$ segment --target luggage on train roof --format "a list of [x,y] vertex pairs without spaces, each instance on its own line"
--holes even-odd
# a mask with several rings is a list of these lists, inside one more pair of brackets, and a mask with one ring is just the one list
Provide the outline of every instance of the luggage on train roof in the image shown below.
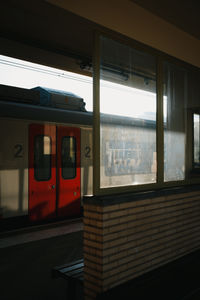
[[34,88],[30,90],[39,91],[40,95],[40,105],[50,106],[60,108],[71,110],[86,111],[85,108],[85,103],[82,98],[72,93],[60,90],[45,88],[47,87],[39,87],[41,86]]
[[40,87],[40,86],[29,89],[22,88],[4,85],[0,85],[0,101],[5,101],[23,103],[37,105],[45,106],[63,109],[77,111],[86,111],[84,99],[72,93],[60,90],[51,89],[44,87]]
[[4,85],[0,84],[0,100],[3,101],[7,101],[23,103],[34,104],[39,104],[40,102],[39,93],[37,90],[33,90],[11,86]]

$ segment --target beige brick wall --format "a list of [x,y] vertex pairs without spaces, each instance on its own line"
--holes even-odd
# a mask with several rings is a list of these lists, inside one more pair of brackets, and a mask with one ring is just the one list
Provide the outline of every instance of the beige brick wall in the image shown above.
[[158,197],[155,196],[138,200],[135,196],[132,201],[122,200],[115,204],[109,205],[109,202],[103,205],[100,201],[95,204],[92,204],[85,200],[84,209],[84,233],[85,293],[85,299],[95,299],[96,293],[109,289],[165,264],[199,248],[200,248],[200,191],[183,192],[168,195],[163,193],[163,195]]

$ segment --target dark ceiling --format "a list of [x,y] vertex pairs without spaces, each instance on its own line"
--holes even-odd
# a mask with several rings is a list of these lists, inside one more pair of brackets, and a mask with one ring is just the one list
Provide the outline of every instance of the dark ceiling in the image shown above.
[[[19,42],[42,49],[73,57],[78,57],[86,63],[91,60],[93,48],[93,36],[94,30],[101,30],[100,26],[96,24],[44,1],[42,0],[29,1],[25,0],[7,0],[5,1],[0,1],[0,37]],[[130,0],[180,28],[183,30],[200,39],[200,0]],[[9,55],[20,58],[19,53],[15,53],[16,49],[9,48],[10,53],[7,53],[8,49],[3,50],[1,44],[1,53],[5,55]],[[27,53],[27,60],[39,59],[28,53]]]
[[177,27],[199,39],[200,39],[200,0],[129,0],[135,3],[148,10],[154,14],[164,19]]
[[30,1],[24,0],[9,0],[0,2],[0,37],[20,42],[24,44],[30,45],[51,51],[70,56],[74,54],[86,57],[91,57],[93,44],[92,42],[93,28],[90,22],[65,10],[41,0]]

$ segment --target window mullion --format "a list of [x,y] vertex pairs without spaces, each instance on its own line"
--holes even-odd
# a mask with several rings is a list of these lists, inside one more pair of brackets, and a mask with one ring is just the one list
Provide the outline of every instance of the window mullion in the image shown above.
[[163,184],[164,178],[164,133],[163,112],[163,66],[162,61],[160,57],[158,57],[157,60],[157,124],[156,128],[157,132],[157,179],[157,183],[159,184]]
[[100,36],[96,31],[94,38],[94,46],[93,67],[93,192],[94,196],[99,194],[100,186]]

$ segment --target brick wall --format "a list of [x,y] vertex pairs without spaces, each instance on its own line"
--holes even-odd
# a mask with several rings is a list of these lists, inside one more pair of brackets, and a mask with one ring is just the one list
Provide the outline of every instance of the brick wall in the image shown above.
[[113,201],[98,199],[96,202],[95,197],[84,203],[84,258],[85,268],[84,272],[85,280],[85,299],[94,299],[98,292],[104,291],[129,280],[178,258],[188,253],[200,248],[200,190],[187,191],[183,189],[174,193],[151,193],[141,196],[132,196],[132,201],[130,201],[131,196],[118,199]]

